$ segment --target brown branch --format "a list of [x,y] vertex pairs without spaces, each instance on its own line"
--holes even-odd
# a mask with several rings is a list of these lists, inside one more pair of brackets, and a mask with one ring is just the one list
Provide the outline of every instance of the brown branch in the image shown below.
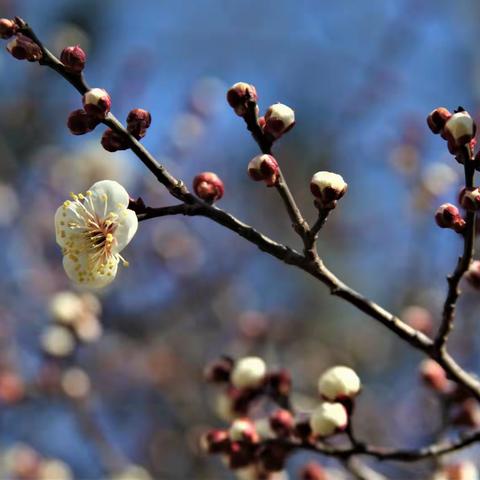
[[[459,288],[459,283],[471,264],[474,253],[475,227],[475,212],[471,211],[467,211],[466,218],[466,228],[464,234],[464,244],[462,256],[458,260],[457,265],[453,273],[447,277],[448,285],[448,290],[442,313],[442,321],[435,342],[435,348],[439,351],[444,350],[449,335],[453,328],[455,316],[456,304],[461,292]],[[457,157],[460,162],[464,164],[465,180],[466,189],[474,187],[474,177],[475,171],[474,162],[469,147],[465,146]]]

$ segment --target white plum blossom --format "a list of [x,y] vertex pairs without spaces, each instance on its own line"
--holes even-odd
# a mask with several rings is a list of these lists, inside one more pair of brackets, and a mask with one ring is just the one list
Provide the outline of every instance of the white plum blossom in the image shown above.
[[69,278],[78,284],[93,288],[101,288],[112,282],[116,275],[119,261],[125,266],[129,264],[120,254],[136,233],[138,226],[137,216],[133,210],[128,209],[129,201],[129,196],[125,188],[115,181],[105,180],[95,183],[85,194],[71,194],[71,200],[67,200],[58,209],[55,215],[56,240],[63,250],[63,266]]
[[323,373],[318,382],[318,389],[321,396],[330,401],[340,400],[346,398],[352,398],[358,394],[361,388],[361,382],[358,376],[354,370],[345,366],[335,366]]

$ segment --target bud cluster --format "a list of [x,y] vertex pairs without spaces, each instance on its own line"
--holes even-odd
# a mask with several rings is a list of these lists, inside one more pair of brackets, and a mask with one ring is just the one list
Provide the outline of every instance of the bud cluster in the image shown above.
[[475,143],[476,125],[470,114],[461,107],[455,110],[453,114],[443,107],[439,107],[431,112],[427,118],[427,123],[429,127],[434,134],[440,134],[442,138],[446,140],[449,152],[454,155],[458,155],[465,146],[469,146],[470,152],[473,148]]

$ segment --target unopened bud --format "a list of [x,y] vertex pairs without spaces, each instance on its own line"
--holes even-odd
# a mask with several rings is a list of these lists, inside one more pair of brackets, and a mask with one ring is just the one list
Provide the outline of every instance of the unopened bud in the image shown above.
[[470,285],[474,288],[476,289],[480,289],[480,261],[476,260],[470,264],[470,265],[466,273],[465,274],[465,278]]
[[143,109],[138,108],[130,111],[127,117],[127,129],[135,138],[140,139],[144,137],[151,123],[151,114],[147,111]]
[[337,201],[342,198],[346,191],[348,186],[341,175],[325,171],[321,171],[314,174],[310,183],[310,188],[312,193],[316,199],[315,204],[316,202],[317,207],[324,209],[330,209],[335,208]]
[[219,200],[223,197],[224,191],[224,186],[223,182],[215,173],[211,172],[204,172],[195,176],[193,183],[193,189],[196,195],[203,200],[210,203]]
[[330,401],[341,401],[345,399],[352,399],[360,392],[361,386],[360,379],[354,370],[345,366],[335,366],[323,373],[318,380],[318,391],[323,398]]
[[464,187],[460,192],[459,197],[459,202],[464,209],[471,211],[475,211],[480,209],[480,188],[468,188]]
[[229,439],[234,442],[259,443],[259,436],[256,430],[255,426],[252,421],[247,418],[234,420],[230,428],[229,433]]
[[213,454],[220,453],[225,453],[229,450],[230,441],[228,432],[224,430],[211,430],[201,437],[201,446],[205,452]]
[[231,376],[231,381],[234,387],[241,389],[248,389],[257,388],[263,384],[266,376],[267,370],[265,362],[260,357],[244,357],[237,361],[234,366]]
[[348,424],[348,416],[345,407],[340,403],[334,403],[324,402],[317,407],[313,412],[310,419],[310,425],[314,436],[321,437],[326,437],[344,430]]
[[97,126],[99,122],[97,118],[89,114],[83,109],[79,109],[70,113],[67,121],[67,125],[71,133],[75,135],[82,135],[92,131]]
[[447,121],[452,115],[450,111],[443,107],[439,107],[434,110],[428,115],[427,119],[427,123],[429,127],[434,134],[438,134],[441,132]]
[[327,480],[327,475],[324,468],[316,462],[311,462],[306,465],[300,470],[300,474],[299,476],[300,480]]
[[104,119],[109,112],[111,107],[111,100],[109,95],[106,90],[99,88],[93,88],[85,93],[83,97],[83,102],[84,108],[88,113],[97,117],[100,119]]
[[295,115],[293,110],[289,107],[281,103],[277,103],[269,107],[264,117],[265,123],[263,130],[264,132],[269,134],[276,139],[280,137],[291,129],[295,124]]
[[477,468],[473,462],[469,461],[461,461],[461,462],[444,466],[441,473],[444,473],[446,480],[479,480],[479,473]]
[[7,44],[7,49],[11,55],[17,59],[22,60],[26,60],[32,62],[38,61],[42,58],[43,54],[41,49],[39,45],[25,35],[19,33],[18,35]]
[[232,359],[228,357],[223,357],[207,365],[204,371],[204,377],[208,382],[219,383],[230,382],[230,376],[234,361]]
[[290,435],[293,429],[294,425],[294,420],[292,415],[290,411],[283,409],[277,409],[270,415],[269,419],[269,423],[271,428],[277,435],[282,437]]
[[437,362],[432,359],[425,359],[420,365],[420,374],[422,379],[429,387],[438,392],[445,392],[448,388],[449,383],[444,370]]
[[437,210],[435,214],[435,220],[438,226],[442,228],[449,228],[454,230],[458,233],[460,233],[464,230],[466,223],[464,219],[462,218],[458,209],[454,204],[447,203],[440,206]]
[[102,136],[101,143],[105,150],[110,152],[114,152],[120,150],[126,150],[128,147],[128,142],[125,136],[111,129],[107,129]]
[[252,464],[255,460],[254,453],[254,449],[252,449],[250,445],[244,442],[231,442],[228,454],[228,467],[234,470],[239,469],[247,466]]
[[84,51],[80,46],[76,45],[77,46],[69,46],[64,48],[61,53],[60,58],[61,61],[69,72],[78,74],[82,72],[85,66],[86,60],[86,55]]
[[460,111],[453,114],[446,122],[443,129],[443,132],[448,143],[449,150],[452,154],[456,154],[459,148],[469,143],[474,138],[476,131],[476,127],[475,123],[467,111]]
[[244,116],[248,109],[248,103],[252,101],[256,102],[258,98],[256,90],[254,86],[244,82],[238,82],[233,85],[227,92],[226,98],[228,103],[234,110],[236,114],[240,116]]
[[278,182],[279,176],[279,167],[277,161],[272,155],[266,154],[256,156],[248,163],[248,173],[251,178],[255,181],[264,181],[269,187],[274,186]]
[[16,32],[18,28],[15,22],[12,20],[4,18],[0,18],[0,38],[5,39],[7,39],[13,36]]
[[290,373],[287,370],[283,369],[281,370],[268,373],[267,378],[268,385],[270,390],[274,396],[281,397],[285,397],[289,395],[291,391],[292,381]]
[[470,427],[475,427],[475,428],[480,426],[480,407],[475,399],[471,398],[465,400],[461,403],[453,408],[452,423],[456,425],[460,425]]
[[423,307],[415,305],[412,305],[405,308],[402,312],[401,316],[402,320],[413,328],[423,333],[429,337],[432,333],[434,327],[432,315],[430,311]]

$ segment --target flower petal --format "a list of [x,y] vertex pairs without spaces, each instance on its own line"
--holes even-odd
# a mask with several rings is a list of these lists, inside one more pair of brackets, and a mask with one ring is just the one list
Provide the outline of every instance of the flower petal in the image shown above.
[[136,232],[138,227],[138,221],[137,216],[135,212],[129,209],[126,209],[119,213],[118,225],[114,233],[115,242],[113,246],[113,252],[118,253],[122,251],[128,244]]
[[109,265],[102,269],[96,267],[92,268],[90,264],[90,256],[87,254],[81,254],[77,256],[67,255],[63,257],[63,266],[68,277],[77,284],[92,288],[101,288],[107,285],[113,281],[117,273],[118,265],[118,259],[111,259]]
[[78,222],[79,217],[76,211],[76,208],[74,204],[71,204],[67,201],[57,209],[54,219],[56,239],[57,244],[62,247],[64,247],[66,242],[73,233],[69,225],[70,222]]
[[109,180],[103,180],[96,183],[89,189],[93,194],[92,199],[95,211],[99,218],[104,219],[110,212],[117,213],[127,208],[129,203],[129,197],[128,193],[122,185],[115,181]]

